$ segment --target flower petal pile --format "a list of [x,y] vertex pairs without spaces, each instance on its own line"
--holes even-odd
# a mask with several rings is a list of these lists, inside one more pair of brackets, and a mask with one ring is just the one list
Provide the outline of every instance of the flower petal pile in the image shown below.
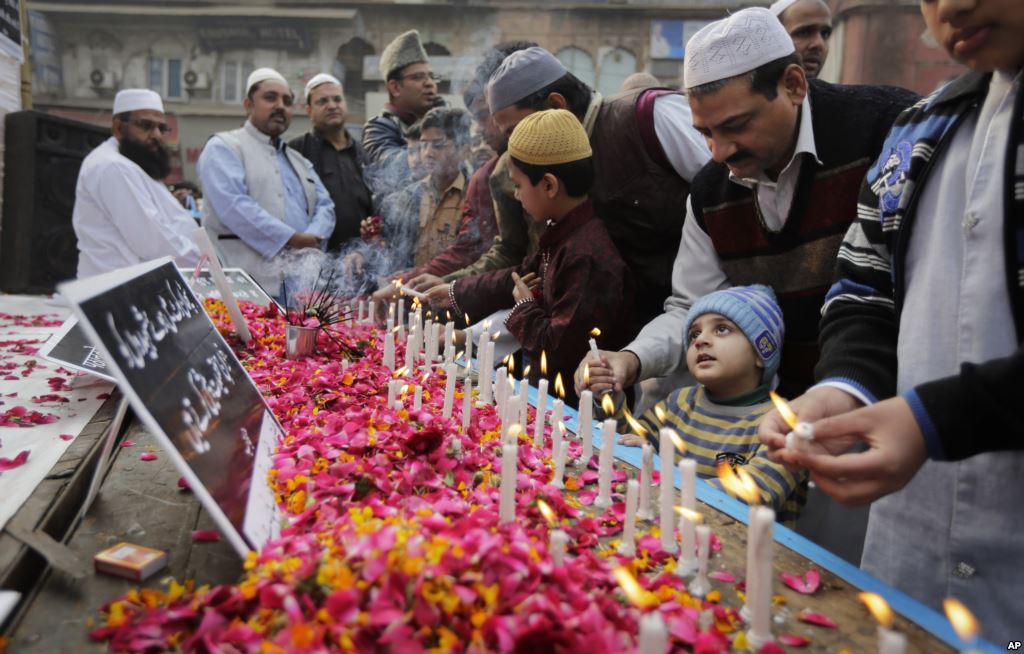
[[[728,651],[741,625],[735,610],[689,596],[654,534],[639,533],[635,559],[615,555],[613,537],[622,533],[622,493],[604,513],[583,506],[597,478],[592,470],[569,472],[566,494],[552,486],[550,440],[535,448],[530,434],[520,435],[515,521],[499,525],[500,426],[493,406],[474,406],[468,431],[461,432],[461,391],[451,418],[441,416],[445,379],[442,371],[410,373],[404,383],[423,386],[422,409],[394,411],[386,406],[386,386],[393,373],[382,365],[382,333],[370,325],[347,323],[319,340],[318,355],[297,361],[284,358],[284,319],[274,311],[241,303],[254,338],[247,347],[233,338],[222,303],[207,300],[207,308],[286,430],[268,480],[289,523],[280,538],[248,556],[240,582],[211,588],[173,583],[168,590],[141,589],[103,606],[104,624],[90,634],[116,651],[261,652],[371,651],[376,652],[620,652],[634,649],[641,610],[627,602],[610,572],[615,565],[628,565],[657,603],[675,646],[707,653]],[[553,508],[571,544],[563,566],[554,566],[548,551],[549,526],[537,507],[541,498]],[[573,441],[569,456],[578,457],[580,446]],[[351,362],[343,358],[354,351],[363,355]],[[618,491],[626,474],[617,470]]]

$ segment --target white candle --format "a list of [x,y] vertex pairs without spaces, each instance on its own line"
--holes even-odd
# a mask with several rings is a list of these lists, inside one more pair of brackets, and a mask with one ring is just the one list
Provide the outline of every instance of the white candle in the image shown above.
[[392,409],[395,403],[397,391],[397,380],[389,380],[388,383],[387,408]]
[[388,330],[385,335],[383,350],[383,365],[393,371],[395,367],[395,337],[392,331]]
[[600,356],[598,348],[596,342],[595,338],[590,338],[589,341],[590,352],[595,363],[600,362]]
[[747,634],[748,641],[756,650],[772,639],[770,609],[771,605],[772,559],[772,536],[775,514],[768,506],[752,505],[749,514],[746,586],[746,604],[741,614],[748,621],[750,628]]
[[480,398],[483,403],[492,404],[492,380],[494,372],[491,364],[490,357],[493,353],[493,344],[488,338],[487,342],[481,342],[478,356],[482,354],[478,368],[479,372],[478,386],[480,391]]
[[561,443],[556,453],[554,465],[554,474],[552,484],[555,488],[564,489],[564,474],[566,462],[568,455],[569,442],[565,439]]
[[551,450],[553,456],[559,451],[563,442],[564,434],[560,423],[557,422],[553,424],[551,431],[551,439],[552,443]]
[[365,321],[364,314],[365,301],[360,300],[357,304],[357,315],[356,322],[361,323]]
[[462,425],[461,423],[463,433],[468,433],[470,422],[472,406],[472,381],[471,377],[468,373],[463,380],[463,391],[464,395],[463,400]]
[[611,493],[611,482],[613,463],[613,452],[616,424],[614,419],[606,419],[602,425],[601,446],[599,458],[599,493],[594,502],[594,507],[605,508],[610,507],[612,502]]
[[450,418],[452,414],[454,401],[455,384],[457,373],[456,365],[450,363],[446,365],[446,382],[443,409],[443,417]]
[[529,393],[528,395],[529,385],[529,381],[525,378],[520,381],[520,391],[519,396],[520,400],[519,407],[519,416],[518,421],[525,433],[528,425]]
[[[507,433],[508,424],[506,418],[506,403],[507,385],[505,384],[506,368],[501,366],[497,371],[494,384],[494,391],[495,405],[497,409],[497,415],[502,422],[501,429],[501,435],[503,439]],[[481,370],[481,374],[487,374],[489,378],[489,371]]]
[[810,441],[814,439],[814,429],[812,424],[805,422],[798,422],[794,430],[786,435],[785,442],[786,448],[805,452]]
[[518,446],[516,442],[502,444],[502,463],[499,512],[499,522],[502,524],[510,522],[515,519],[515,495],[517,479],[517,466]]
[[582,444],[582,450],[579,463],[583,468],[587,467],[593,455],[592,433],[593,427],[593,395],[591,390],[585,390],[580,393],[580,398],[578,418],[578,428],[579,434]]
[[432,320],[428,318],[425,323],[424,328],[424,360],[427,365],[432,363],[436,349],[436,333],[434,329],[434,324]]
[[642,463],[640,473],[640,485],[639,498],[638,517],[643,520],[652,520],[654,516],[650,507],[650,497],[652,485],[653,459],[653,449],[650,444],[645,442],[642,447]]
[[563,420],[564,406],[564,401],[560,399],[555,399],[552,403],[552,410],[549,419],[549,423],[552,429],[552,438],[554,438],[555,431],[559,423]]
[[[878,654],[905,654],[906,648],[907,640],[905,635],[892,629],[879,625],[877,629],[878,639]],[[961,654],[972,654],[974,650],[964,652]]]
[[470,366],[473,356],[473,342],[469,334],[468,330],[463,330],[463,337],[465,349],[465,361],[467,366]]
[[416,340],[416,332],[415,327],[411,327],[409,335],[406,340],[406,344],[404,366],[412,372],[415,363],[414,354],[415,356]]
[[640,620],[637,654],[665,654],[668,650],[668,632],[665,624],[658,612],[652,612],[642,616]]
[[[479,337],[477,350],[478,368],[481,372],[484,370],[484,359],[486,355],[486,347],[490,340],[490,332],[484,328]],[[467,333],[467,341],[468,339],[468,331]]]
[[421,385],[417,384],[414,388],[413,410],[420,410],[422,406],[422,398],[423,390]]
[[[696,526],[696,533],[698,549],[698,568],[697,575],[688,587],[690,594],[696,597],[704,597],[710,590],[710,584],[707,575],[708,562],[710,553],[710,542],[711,530],[708,525],[701,524]],[[683,522],[690,522],[688,519]]]
[[[683,577],[691,575],[697,571],[698,563],[695,548],[695,526],[693,522],[685,518],[680,520],[680,532],[681,548],[677,562],[676,571],[679,576]],[[681,479],[680,498],[680,506],[690,510],[696,510],[695,486],[696,472],[696,460],[687,458],[679,460],[678,467]]]
[[635,537],[636,518],[639,490],[639,482],[634,479],[630,479],[627,483],[626,506],[626,512],[622,540],[617,553],[630,557],[636,556]]
[[377,305],[376,299],[370,299],[369,306],[369,310],[367,316],[367,322],[371,324],[375,322],[376,317]]
[[541,447],[543,444],[543,438],[547,407],[548,379],[540,379],[538,383],[538,390],[536,411],[534,429],[534,438],[533,442],[535,447]]
[[660,440],[659,450],[660,464],[660,532],[662,549],[667,553],[675,553],[677,548],[674,532],[675,520],[675,513],[673,503],[673,492],[674,468],[673,464],[674,452],[674,446],[671,430],[662,428],[659,432]]
[[568,542],[568,534],[560,529],[552,529],[550,533],[550,539],[549,550],[553,564],[559,567],[563,565]]
[[450,320],[445,324],[444,329],[444,335],[443,337],[445,345],[452,345],[454,348],[454,322]]
[[[507,436],[509,429],[515,422],[518,411],[518,396],[512,396],[506,395],[504,412],[501,414],[502,426],[501,432],[503,437]],[[510,391],[506,390],[507,395]]]
[[400,298],[398,302],[398,311],[397,324],[404,325],[405,321],[405,298]]
[[440,354],[440,349],[441,325],[435,322],[432,326],[431,331],[431,346],[429,352],[429,360],[431,363],[437,359]]
[[396,304],[394,303],[390,303],[388,309],[388,314],[386,320],[386,330],[390,332],[393,330],[395,323],[395,310]]
[[454,362],[455,356],[455,346],[449,342],[444,349],[444,362],[449,364]]

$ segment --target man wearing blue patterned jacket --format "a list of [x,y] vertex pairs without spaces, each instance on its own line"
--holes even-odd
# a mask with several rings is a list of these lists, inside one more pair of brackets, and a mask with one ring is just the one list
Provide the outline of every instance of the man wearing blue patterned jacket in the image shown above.
[[[922,13],[934,37],[971,70],[908,110],[897,120],[862,188],[857,216],[839,252],[837,281],[827,297],[821,328],[822,355],[816,374],[821,383],[793,403],[798,416],[815,424],[816,442],[807,454],[784,449],[783,427],[777,413],[767,417],[759,433],[778,461],[807,466],[822,489],[843,503],[873,503],[861,567],[935,608],[945,596],[957,596],[977,614],[990,640],[1009,642],[1019,637],[1019,619],[1024,613],[1024,531],[1011,526],[1023,518],[1024,423],[1019,418],[1024,362],[1024,97],[1020,84],[1024,61],[1024,5],[1017,0],[921,0]],[[854,443],[866,443],[866,451],[848,453]]]

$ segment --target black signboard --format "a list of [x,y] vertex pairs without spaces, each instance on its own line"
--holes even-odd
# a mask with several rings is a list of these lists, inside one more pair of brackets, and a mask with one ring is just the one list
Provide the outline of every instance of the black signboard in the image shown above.
[[[273,301],[268,294],[259,284],[240,268],[225,268],[224,273],[232,292],[238,300],[245,300],[261,306],[269,306]],[[221,295],[214,282],[212,275],[209,270],[203,270],[195,277],[190,270],[182,269],[182,273],[188,278],[191,289],[201,299],[211,298],[216,299],[221,299]]]
[[60,291],[74,307],[82,328],[99,351],[135,411],[167,453],[240,555],[276,536],[279,525],[276,504],[267,481],[272,451],[283,433],[255,385],[215,327],[169,257],[62,285]]

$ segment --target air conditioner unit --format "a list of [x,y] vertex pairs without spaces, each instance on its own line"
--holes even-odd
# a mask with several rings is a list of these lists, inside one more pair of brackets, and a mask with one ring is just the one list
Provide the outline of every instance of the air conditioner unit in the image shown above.
[[95,89],[114,89],[116,85],[116,80],[113,72],[109,71],[105,71],[98,69],[93,69],[89,75],[89,79],[91,86]]
[[199,73],[192,70],[188,70],[183,73],[182,78],[185,87],[190,90],[199,90],[208,89],[210,86],[210,80],[209,75],[205,73]]

